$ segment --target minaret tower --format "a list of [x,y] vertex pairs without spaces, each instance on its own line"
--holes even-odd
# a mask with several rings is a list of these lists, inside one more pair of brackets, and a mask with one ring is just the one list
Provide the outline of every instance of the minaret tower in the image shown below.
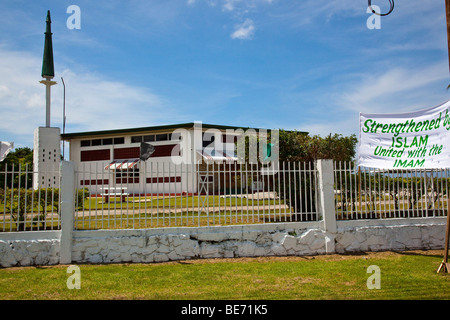
[[46,126],[36,128],[34,132],[34,152],[33,150],[34,174],[33,185],[34,189],[43,188],[59,188],[60,145],[60,128],[56,127],[50,127],[51,103],[51,86],[57,83],[51,80],[54,78],[54,69],[51,24],[50,11],[47,12],[45,38],[42,71],[41,75],[44,79],[39,82],[46,86]]
[[46,24],[45,39],[43,59],[42,70],[41,76],[46,79],[39,82],[46,86],[46,127],[50,127],[51,98],[51,86],[56,84],[56,82],[50,80],[54,78],[54,67],[53,54],[52,41],[51,22],[50,11],[47,12]]

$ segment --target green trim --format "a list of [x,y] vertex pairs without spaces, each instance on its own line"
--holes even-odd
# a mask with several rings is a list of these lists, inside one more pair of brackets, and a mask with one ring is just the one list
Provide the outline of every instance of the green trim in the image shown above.
[[[140,132],[148,132],[165,130],[172,129],[184,128],[185,129],[190,128],[194,128],[195,122],[190,122],[186,123],[177,124],[156,126],[121,129],[117,129],[96,131],[92,131],[62,134],[61,137],[64,140],[68,140],[80,137],[93,136],[102,136],[109,135],[126,134]],[[199,123],[203,128],[212,129],[210,128],[219,129],[235,129],[251,129],[260,130],[263,128],[255,128],[234,126],[220,125],[209,124]]]

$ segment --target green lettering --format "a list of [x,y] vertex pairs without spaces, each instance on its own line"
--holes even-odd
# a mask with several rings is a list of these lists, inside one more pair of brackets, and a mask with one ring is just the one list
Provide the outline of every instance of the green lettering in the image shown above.
[[427,146],[428,140],[428,135],[425,135],[425,137],[421,136],[420,137],[419,146]]
[[373,120],[369,119],[365,121],[364,124],[365,130],[363,127],[362,131],[365,133],[369,132],[370,128],[369,129],[369,125],[372,121]]
[[422,130],[421,128],[422,124],[422,123],[420,120],[416,125],[415,129],[413,130],[416,132],[418,132]]
[[418,166],[423,167],[425,162],[425,159],[421,159],[423,160],[418,161],[420,160],[416,160],[416,166]]

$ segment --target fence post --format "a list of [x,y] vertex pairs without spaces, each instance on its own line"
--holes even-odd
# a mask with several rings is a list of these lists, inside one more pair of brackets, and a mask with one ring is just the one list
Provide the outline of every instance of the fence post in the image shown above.
[[334,235],[337,230],[335,210],[334,191],[333,161],[328,159],[324,160],[317,160],[316,164],[318,172],[318,184],[319,206],[323,219],[323,231],[327,232],[326,241],[326,253],[335,253],[335,242]]
[[60,250],[60,264],[70,264],[72,261],[72,236],[74,219],[75,187],[75,176],[74,163],[69,161],[61,161],[60,166],[60,172],[61,182],[60,193],[61,227]]

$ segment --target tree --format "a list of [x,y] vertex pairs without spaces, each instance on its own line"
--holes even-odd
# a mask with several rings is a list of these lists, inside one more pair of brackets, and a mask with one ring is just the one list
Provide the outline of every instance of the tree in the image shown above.
[[[33,151],[28,147],[21,148],[17,148],[9,153],[4,160],[0,164],[0,189],[8,187],[9,188],[19,188],[19,177],[20,179],[20,186],[24,188],[26,184],[28,188],[32,187],[32,174],[30,174],[33,170]],[[14,175],[11,174],[7,174],[6,179],[4,172],[6,167],[8,172],[12,172],[14,169]],[[20,168],[21,173],[20,178],[18,173]],[[28,174],[24,173],[28,170]],[[13,181],[10,179],[13,178]]]
[[[324,138],[317,135],[311,136],[306,133],[294,131],[279,130],[279,160],[282,162],[298,162],[299,169],[307,172],[314,167],[314,161],[321,159],[331,159],[335,161],[350,161],[354,158],[357,139],[355,135],[345,136],[338,134],[330,134]],[[298,174],[290,171],[289,175],[282,175],[274,180],[282,186],[291,186],[287,188],[279,188],[275,186],[276,190],[279,190],[280,195],[295,212],[304,214],[302,219],[311,220],[317,220],[317,216],[311,213],[318,212],[316,200],[316,194],[314,176],[309,174]],[[311,197],[302,197],[299,188],[310,190]]]
[[279,130],[279,155],[280,161],[312,161],[320,159],[332,159],[336,161],[349,161],[353,159],[356,153],[355,146],[356,148],[357,139],[355,135],[345,136],[338,134],[330,134],[324,138],[317,135],[310,136],[306,133],[295,131],[291,131]]

